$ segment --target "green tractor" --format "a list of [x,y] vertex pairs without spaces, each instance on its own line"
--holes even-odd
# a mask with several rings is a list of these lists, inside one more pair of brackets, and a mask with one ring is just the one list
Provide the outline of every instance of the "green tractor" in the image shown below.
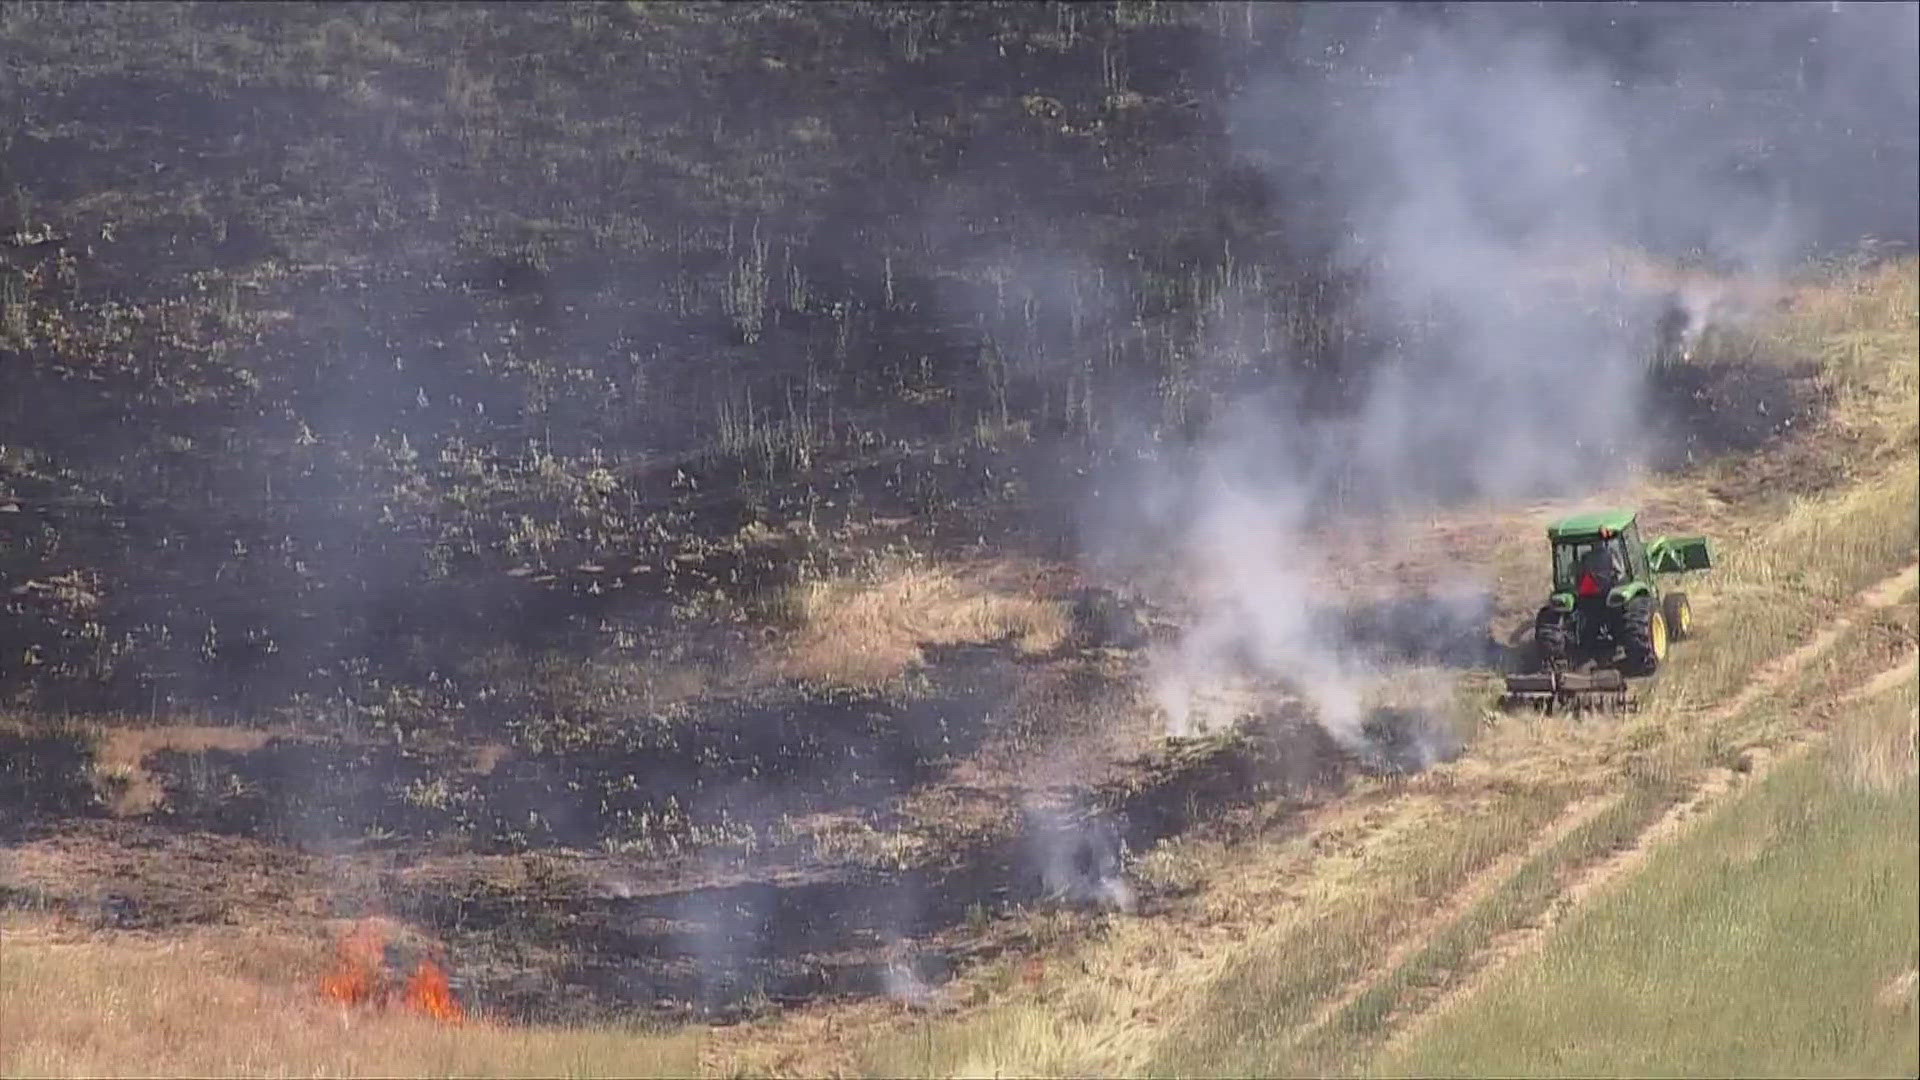
[[1546,706],[1589,701],[1600,695],[1627,704],[1626,676],[1653,676],[1667,655],[1670,642],[1686,638],[1692,631],[1692,616],[1686,593],[1662,590],[1655,575],[1710,569],[1713,559],[1706,537],[1663,537],[1643,543],[1633,510],[1607,510],[1574,515],[1551,524],[1547,531],[1553,558],[1553,592],[1536,616],[1533,635],[1545,672],[1508,676],[1506,701]]

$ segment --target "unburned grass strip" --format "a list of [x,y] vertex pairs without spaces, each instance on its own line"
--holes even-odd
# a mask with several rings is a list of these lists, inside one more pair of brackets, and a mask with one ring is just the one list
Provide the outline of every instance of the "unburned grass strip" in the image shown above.
[[1320,919],[1287,927],[1276,940],[1257,944],[1207,994],[1207,999],[1186,1022],[1165,1037],[1147,1071],[1157,1075],[1244,1075],[1251,1048],[1275,1048],[1309,1019],[1316,1004],[1354,980],[1385,955],[1401,930],[1547,826],[1576,796],[1567,787],[1522,788],[1441,836],[1426,837],[1395,859],[1384,858],[1370,878],[1379,883],[1375,890],[1351,896]]
[[[1224,1060],[1201,1057],[1206,1069],[1234,1073],[1283,1071],[1308,1074],[1351,1070],[1397,1029],[1473,977],[1475,971],[1503,960],[1502,938],[1523,933],[1526,926],[1551,916],[1554,905],[1571,903],[1568,891],[1584,868],[1598,865],[1608,853],[1630,847],[1714,765],[1738,736],[1794,726],[1809,706],[1805,678],[1794,682],[1797,692],[1756,699],[1716,723],[1692,730],[1682,729],[1625,762],[1631,783],[1621,800],[1533,860],[1383,980],[1366,990],[1296,1047],[1286,1044],[1286,1029],[1254,1027],[1218,1044]],[[1857,675],[1880,659],[1874,635],[1848,631],[1837,635],[1830,649],[1834,664]]]
[[[1581,870],[1626,847],[1678,800],[1685,788],[1673,777],[1649,777],[1634,785],[1613,805],[1529,863],[1462,919],[1444,929],[1425,949],[1368,991],[1300,1045],[1282,1052],[1279,1059],[1287,1073],[1321,1074],[1342,1069],[1360,1051],[1392,1033],[1395,1026],[1445,994],[1498,955],[1488,951],[1502,936],[1540,920]],[[1248,1066],[1272,1070],[1274,1059],[1249,1058]]]
[[[1779,766],[1691,833],[1654,853],[1641,873],[1570,920],[1534,961],[1507,972],[1482,995],[1373,1066],[1384,1073],[1423,1075],[1912,1075],[1920,1065],[1920,1028],[1914,1024],[1914,974],[1920,955],[1920,787],[1915,783],[1912,724],[1919,695],[1910,684],[1852,706],[1824,750]],[[1899,767],[1862,770],[1851,760],[1860,747],[1903,745]]]

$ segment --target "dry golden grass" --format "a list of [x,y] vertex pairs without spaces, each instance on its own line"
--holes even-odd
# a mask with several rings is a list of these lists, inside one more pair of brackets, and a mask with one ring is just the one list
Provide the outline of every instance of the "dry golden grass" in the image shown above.
[[13,916],[0,926],[0,1076],[685,1076],[699,1073],[699,1034],[660,1035],[612,1029],[513,1028],[477,1022],[455,1027],[415,1015],[350,1009],[324,1001],[314,989],[328,955],[324,942],[224,927],[167,939],[128,935],[105,938],[60,931],[44,920]]
[[1899,453],[1908,458],[1920,441],[1920,415],[1914,404],[1920,397],[1920,364],[1916,364],[1916,343],[1920,343],[1920,259],[1908,258],[1862,273],[1843,273],[1796,290],[1791,313],[1770,320],[1762,332],[1771,338],[1772,350],[1784,355],[1817,359],[1828,382],[1836,390],[1835,417],[1845,426],[1870,435],[1872,448],[1881,453]]
[[1864,709],[1858,721],[1838,727],[1828,756],[1842,779],[1855,789],[1886,794],[1896,792],[1920,771],[1920,690],[1916,686],[1916,672],[1920,672],[1911,661],[1886,672],[1886,677],[1869,685],[1859,700],[1889,697],[1870,709]]
[[808,582],[795,586],[787,604],[797,628],[786,642],[777,666],[781,676],[846,685],[874,685],[896,677],[919,661],[922,647],[1009,641],[1026,654],[1046,653],[1062,645],[1070,632],[1070,619],[1062,604],[1011,588],[995,574],[899,562],[861,579],[845,578]]
[[1736,689],[1757,662],[1781,651],[1782,643],[1820,628],[1833,605],[1873,582],[1920,551],[1920,471],[1914,462],[1920,441],[1920,261],[1908,259],[1861,274],[1839,276],[1798,289],[1791,312],[1776,316],[1757,332],[1767,335],[1771,354],[1816,357],[1834,397],[1826,432],[1811,437],[1832,440],[1830,453],[1847,456],[1858,480],[1847,488],[1798,500],[1736,543],[1720,543],[1721,562],[1707,577],[1688,585],[1713,647],[1678,649],[1674,668],[1686,677],[1664,681],[1663,702],[1678,706],[1705,704]]
[[113,813],[130,816],[157,808],[163,799],[162,789],[145,768],[148,756],[162,750],[201,754],[209,750],[244,752],[260,749],[274,733],[255,729],[201,725],[164,725],[139,727],[117,726],[102,727],[95,741],[95,773],[102,779]]

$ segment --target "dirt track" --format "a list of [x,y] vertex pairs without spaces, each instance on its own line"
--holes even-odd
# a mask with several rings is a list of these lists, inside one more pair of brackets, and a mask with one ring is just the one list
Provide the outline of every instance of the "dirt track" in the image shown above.
[[[1573,875],[1535,922],[1495,937],[1461,967],[1469,974],[1416,1012],[1397,1019],[1385,1043],[1388,1048],[1402,1045],[1490,984],[1510,963],[1540,950],[1553,930],[1598,895],[1615,888],[1644,866],[1654,850],[1684,835],[1736,791],[1761,780],[1775,767],[1805,755],[1827,737],[1823,729],[1808,728],[1793,732],[1781,746],[1752,746],[1742,756],[1739,769],[1715,767],[1699,778],[1690,791],[1624,847]],[[1775,693],[1790,679],[1831,648],[1860,615],[1892,605],[1913,590],[1920,567],[1910,566],[1860,593],[1843,616],[1789,654],[1765,665],[1739,695],[1703,718],[1709,722],[1731,718],[1767,694]],[[1862,681],[1838,700],[1842,703],[1870,696],[1911,675],[1914,662],[1910,659]]]

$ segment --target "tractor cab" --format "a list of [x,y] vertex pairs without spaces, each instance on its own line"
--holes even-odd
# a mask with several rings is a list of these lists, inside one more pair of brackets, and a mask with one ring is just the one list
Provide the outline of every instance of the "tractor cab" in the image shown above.
[[1549,531],[1553,555],[1553,592],[1571,596],[1575,602],[1603,600],[1617,587],[1629,581],[1643,580],[1648,576],[1647,557],[1633,513],[1622,511],[1583,515],[1556,523]]

